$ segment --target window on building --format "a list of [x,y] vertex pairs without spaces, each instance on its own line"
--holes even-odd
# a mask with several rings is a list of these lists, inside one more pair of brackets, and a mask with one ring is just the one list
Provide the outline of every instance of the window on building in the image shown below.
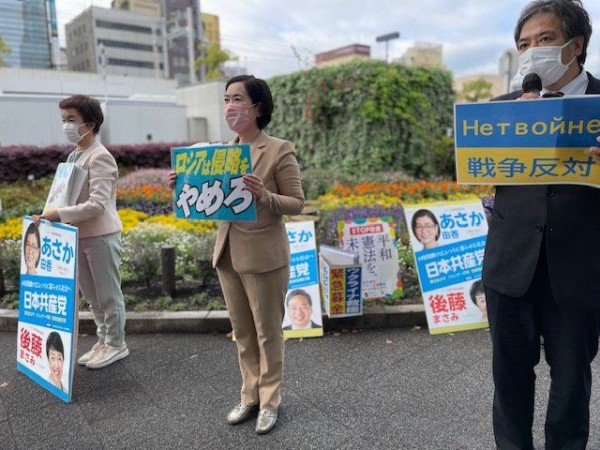
[[96,25],[98,28],[102,28],[123,31],[135,32],[137,33],[152,34],[152,28],[148,27],[141,26],[129,24],[120,23],[112,22],[101,20],[96,20]]

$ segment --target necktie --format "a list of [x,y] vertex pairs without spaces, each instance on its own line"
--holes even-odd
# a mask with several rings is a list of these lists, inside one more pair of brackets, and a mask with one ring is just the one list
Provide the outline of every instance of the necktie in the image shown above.
[[563,97],[564,95],[564,93],[563,93],[559,91],[555,92],[548,92],[542,95],[543,98],[550,98]]

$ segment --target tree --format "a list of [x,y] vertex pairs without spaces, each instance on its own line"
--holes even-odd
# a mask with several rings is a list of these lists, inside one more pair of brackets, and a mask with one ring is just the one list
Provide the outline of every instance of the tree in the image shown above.
[[462,91],[459,95],[460,98],[468,102],[476,102],[492,98],[491,88],[493,87],[492,83],[481,77],[477,79],[469,82],[463,83]]
[[4,56],[7,56],[11,54],[11,50],[9,46],[5,43],[1,36],[0,38],[0,67],[4,66]]
[[222,78],[223,74],[223,65],[226,61],[237,59],[226,50],[221,49],[220,44],[215,42],[213,42],[206,46],[201,45],[200,47],[204,56],[198,57],[195,62],[197,70],[204,64],[206,68],[206,79],[209,80]]

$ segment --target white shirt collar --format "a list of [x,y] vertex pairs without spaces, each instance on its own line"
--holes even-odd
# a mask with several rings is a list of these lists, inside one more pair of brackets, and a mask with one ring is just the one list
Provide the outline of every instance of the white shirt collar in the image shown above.
[[[585,95],[589,82],[589,80],[586,71],[582,68],[581,72],[576,78],[572,80],[560,89],[558,90],[565,95],[573,96],[571,95]],[[545,88],[544,87],[539,95],[543,95],[551,91]]]

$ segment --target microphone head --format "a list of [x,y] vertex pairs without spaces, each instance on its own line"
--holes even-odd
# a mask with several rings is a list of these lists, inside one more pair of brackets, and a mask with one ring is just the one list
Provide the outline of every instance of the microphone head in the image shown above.
[[534,73],[529,73],[523,78],[522,87],[524,93],[535,93],[539,94],[542,89],[542,83],[541,79],[538,74]]

